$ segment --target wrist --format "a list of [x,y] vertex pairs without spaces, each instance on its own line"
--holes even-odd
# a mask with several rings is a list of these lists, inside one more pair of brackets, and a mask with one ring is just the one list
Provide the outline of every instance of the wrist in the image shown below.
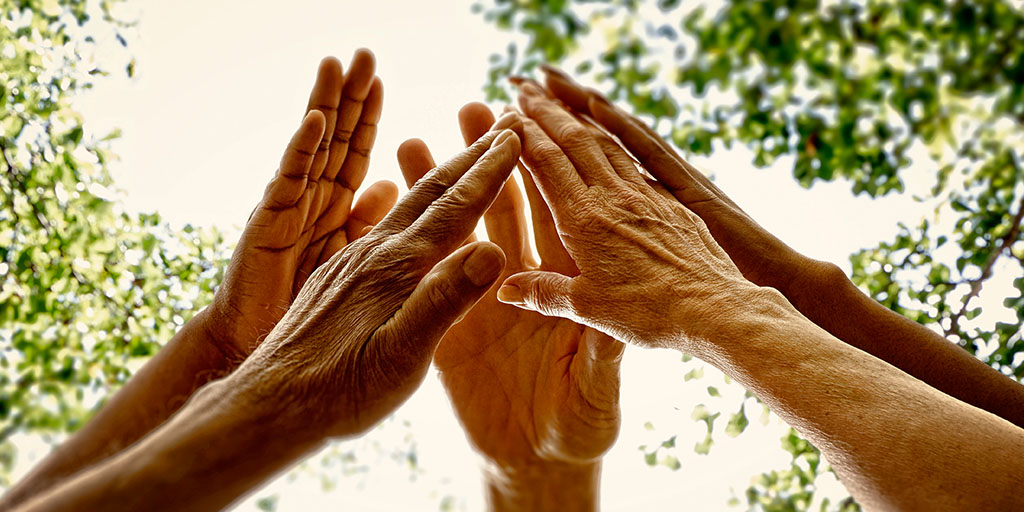
[[218,360],[223,367],[227,368],[228,372],[232,371],[244,361],[248,355],[239,348],[239,343],[228,335],[223,327],[224,323],[223,315],[216,312],[216,298],[213,303],[194,315],[190,322],[196,322],[202,336],[196,342],[202,344],[201,349],[208,353],[210,358]]
[[601,459],[579,464],[539,460],[536,464],[509,466],[487,461],[484,467],[484,484],[490,510],[499,511],[525,510],[536,511],[554,510],[563,511],[591,511],[599,509]]
[[753,346],[760,340],[764,340],[782,323],[797,321],[807,321],[778,289],[758,285],[745,281],[735,287],[720,300],[714,302],[699,328],[694,326],[693,318],[674,319],[673,324],[687,327],[688,334],[679,334],[677,349],[721,367],[720,363]]

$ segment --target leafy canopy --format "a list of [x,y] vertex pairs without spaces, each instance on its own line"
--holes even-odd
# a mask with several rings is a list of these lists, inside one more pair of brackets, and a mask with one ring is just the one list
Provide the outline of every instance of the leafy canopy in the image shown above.
[[[187,227],[173,231],[155,214],[128,214],[120,208],[107,166],[114,157],[109,147],[117,132],[94,138],[72,105],[72,99],[108,72],[96,63],[111,61],[108,54],[97,60],[98,40],[111,38],[126,45],[122,32],[131,26],[115,16],[117,1],[53,0],[0,0],[0,105],[5,113],[0,120],[0,339],[0,484],[7,485],[17,454],[13,434],[62,435],[83,425],[102,398],[117,388],[144,359],[154,353],[199,308],[209,302],[220,275],[223,244],[219,233]],[[131,76],[135,62],[127,58],[123,69]]]

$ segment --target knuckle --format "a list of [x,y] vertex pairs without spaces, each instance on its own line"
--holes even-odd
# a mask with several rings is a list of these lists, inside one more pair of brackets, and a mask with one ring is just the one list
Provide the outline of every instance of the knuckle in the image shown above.
[[461,309],[461,304],[458,298],[458,292],[452,282],[437,274],[433,274],[426,278],[427,282],[424,282],[427,301],[434,310],[445,316],[457,314]]
[[533,153],[533,159],[541,166],[560,164],[564,161],[565,156],[559,147],[551,143],[545,143],[538,145]]

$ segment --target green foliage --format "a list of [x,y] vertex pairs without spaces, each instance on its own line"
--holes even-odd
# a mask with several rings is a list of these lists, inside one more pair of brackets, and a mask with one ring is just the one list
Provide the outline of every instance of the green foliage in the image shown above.
[[[1002,0],[835,0],[723,1],[712,6],[669,0],[481,0],[474,8],[494,24],[513,33],[506,53],[493,55],[486,91],[490,99],[508,99],[504,78],[509,74],[530,74],[542,60],[559,64],[606,91],[612,99],[628,106],[685,154],[708,155],[737,143],[750,148],[755,166],[788,165],[796,181],[808,187],[819,180],[848,180],[854,194],[877,196],[913,189],[924,219],[913,227],[903,226],[895,239],[851,255],[852,279],[879,302],[911,319],[930,326],[1007,375],[1020,380],[1024,371],[1024,237],[1021,226],[1024,215],[1024,128],[1024,15],[1019,4]],[[799,445],[790,470],[765,472],[746,493],[750,509],[803,511],[813,502],[815,477],[823,470],[814,447]],[[1014,292],[1000,300],[1008,311],[984,313],[977,303],[984,286],[994,275],[1013,284]],[[747,423],[742,405],[725,430],[730,434],[742,432]],[[915,169],[934,169],[921,184],[908,179],[912,161]],[[856,509],[851,499],[836,504],[822,503],[822,509]],[[696,449],[710,450],[710,434]],[[796,448],[794,432],[783,441]],[[701,377],[695,368],[686,379]]]
[[130,25],[115,17],[116,2],[73,0],[0,0],[0,104],[5,108],[0,127],[0,366],[0,482],[4,484],[17,455],[10,436],[20,433],[51,435],[72,432],[86,421],[102,397],[106,397],[200,308],[210,301],[224,258],[220,233],[186,227],[180,231],[171,230],[156,214],[128,214],[120,208],[107,166],[114,157],[109,146],[116,133],[97,139],[90,136],[82,116],[71,108],[71,98],[107,72],[93,62],[97,37],[112,35],[125,45],[121,31]]

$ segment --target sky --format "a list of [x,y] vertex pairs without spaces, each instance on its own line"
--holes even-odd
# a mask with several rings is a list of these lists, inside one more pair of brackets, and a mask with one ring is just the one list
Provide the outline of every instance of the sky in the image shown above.
[[[346,66],[355,48],[368,47],[377,55],[377,71],[384,84],[384,111],[366,185],[380,179],[403,183],[394,155],[399,144],[412,136],[424,139],[440,162],[463,148],[455,114],[464,103],[481,100],[489,54],[503,50],[512,35],[498,31],[470,10],[469,1],[304,1],[279,2],[182,0],[174,2],[137,1],[139,23],[129,42],[138,67],[134,79],[112,76],[75,101],[93,135],[119,127],[124,134],[112,147],[120,157],[111,167],[127,210],[158,212],[173,225],[193,224],[220,227],[234,237],[257,202],[302,114],[321,57],[336,54]],[[751,427],[735,440],[721,431],[744,391],[708,366],[702,379],[686,381],[683,376],[700,362],[681,363],[679,353],[628,349],[622,369],[622,435],[604,461],[602,499],[605,510],[664,508],[724,509],[730,496],[742,497],[754,474],[788,467],[790,457],[779,448],[786,426],[774,416],[763,426],[760,407],[748,402]],[[435,510],[445,501],[455,509],[480,510],[483,505],[479,466],[433,373],[418,392],[390,420],[361,439],[336,443],[243,499],[235,510],[257,510],[259,500],[273,500],[281,512],[335,508],[351,510]],[[763,226],[806,255],[835,262],[849,271],[848,254],[894,236],[897,220],[915,222],[923,207],[904,196],[875,200],[851,197],[848,182],[817,184],[809,191],[795,184],[784,159],[771,169],[754,169],[748,151],[737,148],[692,161],[714,175],[717,184]],[[689,417],[698,402],[723,411],[710,455],[693,454],[692,445],[703,438],[705,426]],[[680,470],[646,466],[639,446],[657,444],[678,434]],[[826,495],[843,492],[835,480],[821,482]],[[710,398],[705,388],[712,385],[722,390],[722,398]]]

